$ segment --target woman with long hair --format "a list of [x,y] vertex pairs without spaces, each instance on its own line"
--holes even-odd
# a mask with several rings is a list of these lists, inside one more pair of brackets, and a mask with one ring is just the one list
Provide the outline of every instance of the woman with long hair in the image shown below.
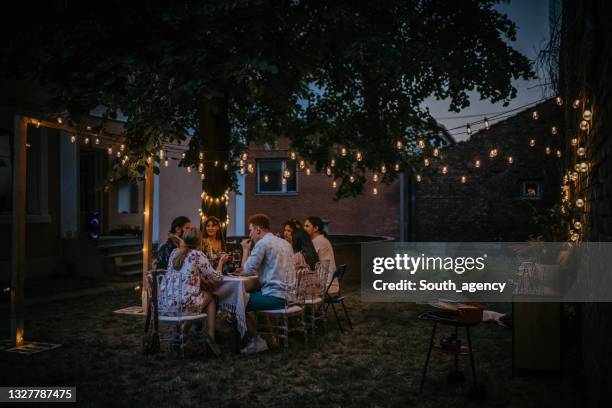
[[[205,339],[215,354],[221,353],[214,340],[215,328],[216,307],[213,296],[214,284],[223,280],[222,269],[224,263],[228,260],[228,256],[221,257],[216,270],[212,268],[208,259],[204,253],[198,249],[201,243],[201,232],[197,229],[193,228],[184,232],[180,246],[171,253],[168,265],[168,270],[159,288],[159,308],[162,313],[176,315],[180,311],[185,314],[206,312],[208,320],[208,335]],[[185,323],[183,327],[183,333],[187,333],[192,325]]]
[[[333,248],[324,229],[325,224],[321,218],[317,216],[307,217],[304,223],[304,229],[310,237],[315,248],[320,261],[329,261],[329,280],[328,285],[330,283],[336,268],[335,258]],[[334,280],[329,290],[329,293],[336,293],[339,289],[339,284],[337,279]]]
[[285,221],[283,225],[283,238],[291,244],[292,242],[292,233],[297,230],[302,228],[302,224],[297,220],[296,219],[292,219]]
[[319,260],[316,250],[308,234],[304,230],[300,228],[293,231],[292,236],[292,247],[295,254],[301,254],[305,262],[311,268],[309,269],[314,269],[316,264]]
[[210,215],[202,226],[202,242],[201,246],[203,251],[211,262],[215,264],[218,259],[225,250],[225,243],[220,224],[220,220],[216,217]]

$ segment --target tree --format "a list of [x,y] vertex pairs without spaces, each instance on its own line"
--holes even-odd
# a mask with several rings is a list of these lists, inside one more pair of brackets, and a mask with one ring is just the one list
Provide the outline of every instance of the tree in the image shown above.
[[[110,118],[120,112],[126,116],[130,169],[134,175],[144,171],[149,156],[155,157],[163,143],[189,139],[190,149],[181,165],[198,167],[201,151],[205,153],[206,175],[202,188],[214,197],[233,187],[241,153],[248,143],[270,143],[281,137],[289,137],[293,151],[320,171],[327,168],[333,178],[340,180],[337,197],[352,196],[362,191],[367,171],[379,172],[383,182],[390,182],[398,175],[393,169],[419,166],[422,151],[416,146],[416,139],[432,140],[440,129],[422,103],[429,96],[451,99],[451,109],[456,111],[469,105],[467,91],[477,90],[483,99],[508,102],[516,93],[510,81],[534,76],[529,61],[507,44],[515,39],[515,24],[493,8],[497,1],[390,0],[376,1],[243,1],[163,2],[145,5],[119,0],[93,3],[64,0],[37,5],[26,13],[34,23],[27,31],[9,26],[3,36],[5,73],[36,80],[51,91],[50,112],[67,111],[75,119],[102,104]],[[208,213],[224,216],[225,207],[207,208]],[[228,163],[228,171],[211,163]],[[126,170],[117,162],[115,172]]]

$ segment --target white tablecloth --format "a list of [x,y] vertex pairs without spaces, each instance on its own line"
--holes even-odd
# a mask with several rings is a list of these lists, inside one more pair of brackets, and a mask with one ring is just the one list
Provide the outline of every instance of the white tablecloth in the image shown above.
[[257,276],[224,276],[223,280],[214,292],[218,299],[218,307],[235,314],[237,321],[237,327],[241,337],[244,337],[246,330],[246,309],[249,299],[249,292],[259,289],[259,282]]

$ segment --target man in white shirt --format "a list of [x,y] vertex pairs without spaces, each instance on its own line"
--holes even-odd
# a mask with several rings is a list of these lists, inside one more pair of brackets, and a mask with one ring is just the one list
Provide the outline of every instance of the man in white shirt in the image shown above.
[[[242,241],[243,252],[242,263],[242,273],[247,274],[257,274],[261,285],[261,290],[250,294],[246,312],[251,311],[281,309],[285,307],[287,295],[286,286],[286,277],[292,275],[294,267],[292,247],[287,241],[274,235],[270,231],[270,220],[265,214],[255,214],[249,218],[249,238]],[[241,351],[245,353],[252,353],[266,350],[267,346],[264,340],[257,334],[256,323],[247,314],[247,330],[250,340],[246,347]],[[251,243],[255,244],[251,251]]]

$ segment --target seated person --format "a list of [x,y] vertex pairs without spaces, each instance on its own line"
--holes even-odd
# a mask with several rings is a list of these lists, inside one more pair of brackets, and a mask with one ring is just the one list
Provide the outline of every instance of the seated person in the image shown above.
[[153,264],[153,269],[167,269],[169,258],[172,252],[180,246],[182,234],[191,228],[190,219],[184,216],[179,216],[172,221],[172,222],[167,241],[158,248],[156,258]]
[[[311,216],[306,219],[304,223],[304,229],[310,237],[315,248],[320,261],[329,261],[329,280],[331,281],[333,274],[336,270],[336,266],[333,248],[327,237],[327,234],[324,230],[324,224],[321,218],[316,216]],[[335,279],[329,290],[329,294],[337,293],[339,289],[339,284],[337,279]]]
[[[168,262],[168,269],[160,285],[159,292],[159,311],[164,314],[175,315],[180,312],[187,314],[197,314],[206,312],[208,320],[208,336],[206,340],[213,352],[218,355],[220,351],[214,340],[215,331],[216,306],[212,295],[214,283],[224,280],[221,270],[228,257],[222,256],[215,272],[204,253],[197,249],[201,242],[201,235],[198,229],[193,228],[186,231],[183,235],[183,240],[179,248],[173,251]],[[186,334],[192,325],[188,322],[183,325],[183,333]]]
[[319,260],[316,250],[308,234],[302,229],[296,229],[292,235],[292,246],[294,253],[294,259],[296,264],[301,263],[306,263],[312,271],[315,269],[315,265]]
[[211,216],[206,219],[207,220],[203,226],[202,237],[203,235],[202,244],[202,250],[211,262],[215,265],[220,257],[222,252],[225,252],[225,244],[222,233],[219,218]]
[[290,243],[292,243],[292,232],[302,228],[302,227],[301,223],[297,220],[295,219],[291,219],[284,222],[283,227],[283,235],[285,239],[286,240]]
[[[242,269],[244,274],[257,274],[261,285],[261,291],[251,293],[247,304],[246,311],[252,311],[278,309],[284,308],[286,304],[287,293],[285,284],[287,275],[294,273],[293,252],[291,245],[285,240],[276,236],[270,232],[270,220],[265,214],[255,214],[248,219],[250,239],[243,240],[241,244],[243,248]],[[257,334],[256,323],[251,317],[247,315],[247,336],[249,336],[249,343],[240,351],[244,353],[252,353],[267,350],[268,346],[265,341]],[[251,251],[251,243],[255,244]]]

